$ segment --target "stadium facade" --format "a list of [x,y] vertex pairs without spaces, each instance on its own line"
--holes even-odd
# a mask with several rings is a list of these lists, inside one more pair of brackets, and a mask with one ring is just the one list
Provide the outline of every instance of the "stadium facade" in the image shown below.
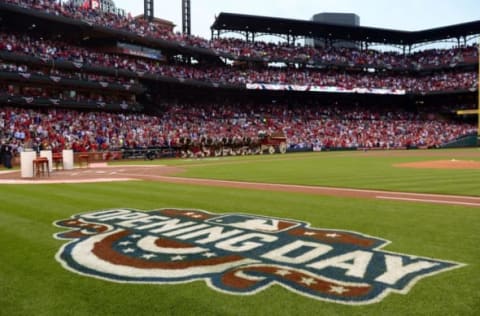
[[[0,105],[10,113],[31,109],[34,116],[47,111],[75,111],[67,114],[81,120],[85,111],[105,113],[108,119],[100,124],[106,125],[133,114],[136,123],[128,127],[120,139],[118,126],[111,132],[88,130],[88,124],[77,122],[81,129],[74,132],[66,131],[68,142],[54,130],[44,134],[29,130],[2,129],[2,137],[10,138],[24,146],[26,141],[60,142],[60,146],[74,146],[78,151],[104,150],[123,148],[174,147],[186,155],[196,154],[207,143],[212,149],[202,155],[259,152],[260,147],[248,148],[236,153],[235,145],[259,142],[258,135],[281,133],[287,138],[288,150],[383,148],[406,148],[450,146],[454,142],[468,142],[467,138],[475,135],[474,117],[456,116],[456,109],[476,106],[478,86],[478,48],[469,44],[480,34],[480,21],[471,22],[429,30],[413,32],[224,13],[219,14],[213,24],[211,40],[173,33],[171,29],[139,19],[129,19],[121,15],[104,19],[101,11],[78,11],[76,7],[47,1],[40,5],[10,0],[0,3],[1,37]],[[332,45],[316,48],[294,45],[301,39],[324,36],[331,39],[328,43],[347,40],[358,42],[361,48],[338,48]],[[449,49],[414,52],[423,43],[453,39],[457,45]],[[367,48],[374,43],[403,47],[403,53],[379,52]],[[285,39],[284,45],[256,41],[263,34],[277,35]],[[221,36],[231,32],[243,33],[245,40],[232,39]],[[148,138],[139,125],[148,127]]]

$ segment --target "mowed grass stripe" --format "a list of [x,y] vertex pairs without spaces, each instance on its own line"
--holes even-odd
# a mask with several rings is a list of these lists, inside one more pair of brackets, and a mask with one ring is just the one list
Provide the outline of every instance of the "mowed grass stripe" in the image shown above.
[[[478,209],[456,206],[448,206],[314,196],[297,193],[293,194],[158,183],[152,182],[127,182],[99,184],[23,186],[0,186],[0,243],[2,247],[0,254],[0,297],[1,315],[149,315],[153,314],[166,315],[315,315],[319,313],[331,315],[405,315],[415,313],[429,315],[475,315],[480,299],[477,289],[478,284],[480,255],[478,251],[480,224]],[[73,214],[114,207],[127,207],[149,210],[166,207],[205,209],[214,212],[235,212],[296,219],[310,222],[313,227],[351,230],[391,240],[388,250],[467,263],[466,267],[424,279],[406,296],[393,294],[380,303],[362,307],[345,306],[308,299],[277,286],[253,296],[243,297],[221,294],[210,289],[201,281],[178,285],[140,285],[118,284],[76,275],[64,269],[52,258],[64,242],[53,239],[52,234],[63,230],[52,226],[53,221],[68,218]]]
[[[395,164],[410,162],[432,160],[431,156],[420,157],[418,152],[413,152],[415,157],[392,157],[362,156],[361,153],[355,152],[343,157],[325,153],[298,155],[292,155],[291,159],[281,158],[284,156],[258,157],[254,159],[250,157],[246,160],[239,158],[228,160],[228,165],[220,161],[208,161],[200,166],[190,165],[183,165],[179,162],[186,171],[177,176],[242,181],[323,186],[356,188],[397,191],[448,194],[480,196],[480,187],[478,183],[480,176],[480,169],[458,170],[428,169],[418,169],[394,167]],[[478,153],[475,151],[469,151],[465,159],[480,159],[480,151],[478,157],[470,155]],[[451,151],[439,151],[439,153],[447,152],[446,156],[453,155]],[[433,158],[441,160],[447,158],[440,156]],[[273,157],[279,157],[277,161]]]
[[[5,230],[10,227],[5,223],[14,222],[12,226],[26,229],[22,233],[41,223],[46,228],[56,232],[56,229],[50,226],[51,222],[60,218],[67,212],[74,214],[105,208],[130,207],[151,210],[170,204],[184,208],[202,208],[222,212],[218,205],[224,205],[224,209],[231,212],[251,212],[251,200],[243,197],[248,194],[256,202],[256,210],[269,216],[284,217],[293,217],[290,215],[305,214],[302,210],[306,208],[314,210],[305,219],[294,216],[294,218],[333,228],[355,229],[364,232],[368,231],[374,235],[381,232],[376,230],[378,223],[372,223],[370,217],[380,218],[385,217],[383,230],[394,230],[400,220],[411,233],[406,236],[412,237],[421,231],[431,233],[433,238],[442,237],[456,231],[452,227],[461,227],[465,222],[475,225],[479,232],[478,209],[452,206],[444,208],[452,211],[462,209],[462,216],[453,216],[447,221],[442,221],[446,212],[438,212],[439,206],[427,204],[398,203],[385,201],[373,202],[361,199],[348,199],[325,197],[320,197],[321,201],[331,201],[321,207],[309,203],[314,197],[303,194],[289,194],[274,192],[253,191],[242,189],[211,188],[191,185],[164,184],[147,182],[129,182],[131,183],[66,185],[30,186],[13,186],[14,190],[10,190],[6,199],[0,198],[3,210],[0,224]],[[436,226],[418,225],[429,221],[437,222]],[[297,206],[283,210],[278,206],[283,204]],[[372,203],[377,206],[370,212],[366,206]],[[332,201],[341,201],[342,207],[336,206]],[[441,230],[443,234],[432,234],[437,230]],[[24,198],[25,192],[29,192],[29,199]],[[464,240],[477,239],[470,236]],[[204,199],[199,201],[198,197],[203,195]],[[352,221],[357,225],[350,228]],[[163,206],[157,205],[160,199]]]

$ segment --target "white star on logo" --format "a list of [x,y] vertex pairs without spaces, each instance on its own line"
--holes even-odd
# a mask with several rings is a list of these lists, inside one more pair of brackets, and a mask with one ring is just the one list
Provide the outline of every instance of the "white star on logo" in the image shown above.
[[183,261],[181,260],[185,259],[185,256],[178,255],[170,258],[172,259],[170,260],[175,261]]
[[135,252],[135,249],[131,248],[127,248],[122,251],[125,253],[131,253]]
[[154,254],[145,254],[140,257],[147,259],[148,260],[149,260],[157,256]]
[[120,242],[119,245],[123,246],[127,246],[133,243],[130,241],[122,241],[124,242]]
[[308,278],[302,277],[302,280],[299,282],[305,284],[308,286],[310,286],[317,283],[317,281],[316,281],[312,278]]
[[278,270],[274,273],[281,276],[285,276],[291,274],[291,272],[287,270]]
[[329,292],[340,294],[342,294],[349,291],[349,290],[345,288],[342,286],[338,286],[330,285],[330,289]]
[[313,236],[317,234],[314,232],[305,232],[304,235],[309,236]]
[[218,256],[214,253],[210,252],[203,254],[203,256],[209,258]]
[[332,238],[336,238],[341,236],[341,235],[334,233],[328,233],[330,234],[325,234],[326,237]]

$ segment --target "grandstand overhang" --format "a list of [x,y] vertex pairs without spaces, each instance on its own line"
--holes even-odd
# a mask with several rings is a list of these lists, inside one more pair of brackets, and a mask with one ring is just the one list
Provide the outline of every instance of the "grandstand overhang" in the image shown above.
[[[218,57],[213,51],[203,48],[191,47],[177,41],[141,36],[122,29],[116,29],[94,24],[83,20],[70,18],[45,12],[0,1],[0,26],[5,26],[22,30],[29,31],[34,24],[36,32],[42,32],[60,37],[68,37],[71,41],[76,40],[80,42],[84,42],[88,40],[96,40],[104,43],[117,41],[134,44],[156,49],[161,49],[162,53],[169,56],[182,55],[191,56],[197,59],[207,59],[213,62],[218,62]],[[166,20],[155,18],[152,23],[159,23],[173,30],[175,26],[172,22]],[[141,19],[144,17],[140,16],[135,18]]]
[[220,13],[216,18],[211,28],[212,32],[217,31],[245,32],[253,34],[261,34],[282,35],[300,38],[328,38],[342,40],[355,41],[369,43],[381,43],[388,45],[412,46],[420,43],[443,41],[449,39],[461,40],[480,34],[480,20],[453,25],[418,31],[408,31],[387,29],[368,27],[361,27],[340,25],[321,23],[312,21],[260,16],[229,13]]

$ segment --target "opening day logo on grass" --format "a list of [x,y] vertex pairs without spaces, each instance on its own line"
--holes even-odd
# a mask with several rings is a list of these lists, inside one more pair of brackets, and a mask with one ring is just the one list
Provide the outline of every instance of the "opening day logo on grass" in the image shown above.
[[212,288],[225,293],[241,295],[251,295],[277,284],[299,294],[321,300],[346,304],[367,304],[381,301],[390,292],[406,294],[416,282],[424,277],[462,266],[462,264],[435,259],[395,253],[381,250],[389,241],[350,231],[311,228],[307,222],[242,214],[216,214],[199,210],[164,209],[148,212],[129,209],[112,209],[74,216],[67,220],[58,221],[54,224],[70,231],[55,234],[56,239],[69,240],[58,252],[56,258],[67,269],[79,274],[117,282],[172,284],[203,280]]

